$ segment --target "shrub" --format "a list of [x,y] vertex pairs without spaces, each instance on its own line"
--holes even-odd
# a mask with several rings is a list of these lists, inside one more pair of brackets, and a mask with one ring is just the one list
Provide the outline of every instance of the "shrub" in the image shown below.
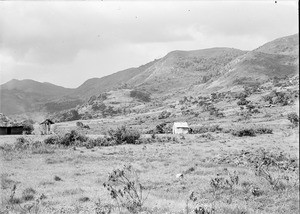
[[256,134],[272,134],[273,132],[273,130],[269,128],[259,127],[257,128],[243,128],[239,130],[233,130],[231,131],[232,135],[240,137],[247,136],[256,136]]
[[269,128],[259,127],[261,128],[256,128],[255,131],[255,133],[260,134],[272,134],[273,132],[273,130]]
[[240,99],[237,103],[237,105],[242,106],[242,105],[246,105],[250,103],[250,101],[249,101],[244,98],[240,98]]
[[210,126],[206,126],[196,127],[191,128],[191,132],[189,133],[195,134],[199,134],[209,132],[218,132],[224,130],[218,125],[214,125]]
[[54,180],[57,181],[62,181],[62,179],[58,176],[54,176]]
[[22,150],[27,149],[30,147],[30,141],[23,137],[19,137],[18,139],[17,137],[17,140],[14,146],[14,149],[18,150]]
[[153,133],[149,133],[152,134],[154,133],[155,134],[157,134],[172,133],[172,131],[171,127],[166,124],[168,123],[160,123],[162,124],[158,124],[152,132]]
[[161,112],[161,113],[158,117],[158,119],[164,119],[168,118],[171,114],[171,112],[165,111]]
[[91,148],[103,146],[111,146],[116,144],[115,141],[104,137],[105,138],[99,137],[95,139],[93,139],[89,138],[87,142],[82,145],[89,149]]
[[31,148],[32,154],[51,154],[55,152],[55,148],[53,148],[53,147],[39,141],[34,142],[31,146]]
[[247,128],[239,130],[234,130],[232,131],[232,135],[240,137],[247,136],[255,136],[255,130],[252,128]]
[[44,143],[47,144],[54,144],[52,145],[56,144],[60,144],[61,138],[60,137],[55,135],[56,136],[50,136],[45,139],[44,138]]
[[247,120],[249,120],[251,118],[252,114],[251,112],[247,111],[243,111],[239,113],[240,118],[238,118],[238,121]]
[[299,122],[299,117],[296,112],[291,112],[293,113],[289,113],[287,116],[288,120],[295,126],[298,126]]
[[208,111],[210,115],[217,117],[224,117],[224,115],[221,111],[220,113],[220,109],[216,108],[214,105],[210,104],[205,104],[204,106],[204,110]]
[[132,90],[130,93],[130,97],[136,98],[145,102],[149,102],[151,101],[150,94],[140,91],[136,90]]
[[269,102],[269,104],[279,104],[283,106],[291,104],[294,102],[295,98],[295,97],[299,96],[294,92],[284,92],[282,91],[278,92],[274,90],[275,91],[273,91],[267,95],[263,97],[263,99],[265,102]]
[[112,139],[116,141],[116,144],[137,144],[140,137],[140,133],[136,130],[126,128],[126,126],[121,126],[123,127],[119,127],[115,130],[110,129],[108,132],[108,133],[112,138]]
[[76,121],[76,126],[79,127],[83,127],[85,125],[83,123],[78,121],[77,123]]
[[125,208],[131,213],[138,213],[141,209],[149,194],[145,196],[143,193],[143,191],[145,188],[140,182],[136,171],[130,166],[124,166],[124,168],[115,170],[109,174],[108,182],[103,183],[103,185],[109,192],[111,197],[116,203],[119,208],[121,214],[121,208]]
[[80,202],[85,202],[90,201],[90,198],[88,197],[82,197],[78,199]]
[[77,142],[86,142],[88,139],[89,138],[82,134],[81,134],[74,130],[73,129],[70,133],[66,133],[61,139],[60,144],[66,146],[74,145],[76,141]]
[[73,144],[80,142],[78,143],[86,142],[88,139],[88,137],[74,130],[73,129],[70,133],[66,133],[65,135],[61,137],[62,136],[50,136],[44,140],[44,143],[47,144],[52,144],[68,146],[75,145]]
[[24,121],[22,125],[23,125],[23,133],[26,134],[30,134],[32,133],[34,129],[33,125],[33,121],[31,120],[28,120]]
[[22,193],[22,199],[25,201],[29,201],[34,199],[34,194],[35,196],[36,192],[33,188],[26,188]]

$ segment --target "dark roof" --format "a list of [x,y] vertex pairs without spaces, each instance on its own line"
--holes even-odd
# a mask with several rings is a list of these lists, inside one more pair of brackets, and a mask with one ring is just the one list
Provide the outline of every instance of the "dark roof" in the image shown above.
[[21,128],[22,127],[23,129],[23,125],[13,125],[9,124],[7,125],[0,125],[0,128],[9,128],[7,127],[14,128]]
[[48,123],[53,124],[55,123],[51,120],[50,119],[46,119],[46,120],[39,124],[47,124],[45,123],[50,124]]

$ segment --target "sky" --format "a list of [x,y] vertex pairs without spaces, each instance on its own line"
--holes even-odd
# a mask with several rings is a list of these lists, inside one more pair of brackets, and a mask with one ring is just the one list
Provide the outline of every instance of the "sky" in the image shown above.
[[89,78],[101,77],[132,67],[137,67],[164,56],[174,50],[193,50],[217,47],[227,47],[245,50],[252,50],[268,42],[277,38],[298,33],[298,8],[297,1],[248,1],[116,1],[81,1],[11,1],[0,1],[0,85],[13,79],[31,79],[42,82],[48,82],[70,88],[76,88]]

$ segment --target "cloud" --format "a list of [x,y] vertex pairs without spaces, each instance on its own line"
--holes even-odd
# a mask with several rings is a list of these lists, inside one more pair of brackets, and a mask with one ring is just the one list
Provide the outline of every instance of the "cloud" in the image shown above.
[[[259,2],[215,1],[161,1],[148,1],[104,2],[94,1],[90,2],[82,1],[9,2],[0,1],[0,40],[1,46],[0,55],[4,59],[1,66],[2,77],[1,82],[7,81],[11,78],[31,78],[42,81],[48,81],[69,86],[77,86],[89,77],[99,77],[133,66],[137,66],[162,56],[173,50],[186,50],[207,48],[221,46],[250,50],[279,37],[296,33],[298,29],[298,9],[296,3],[280,1],[276,4],[270,1]],[[68,81],[71,74],[74,81]]]

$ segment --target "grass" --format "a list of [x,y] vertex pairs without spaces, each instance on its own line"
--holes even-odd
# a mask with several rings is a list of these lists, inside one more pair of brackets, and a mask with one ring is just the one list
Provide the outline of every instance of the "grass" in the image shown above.
[[[184,143],[173,143],[172,138],[168,141],[152,143],[145,145],[122,145],[115,147],[103,147],[92,152],[84,147],[77,150],[66,148],[57,148],[55,153],[38,155],[29,153],[4,164],[15,166],[9,170],[16,175],[5,175],[3,179],[17,180],[21,182],[20,187],[25,184],[30,185],[37,192],[45,193],[47,200],[53,203],[53,209],[60,210],[59,203],[71,209],[75,202],[83,210],[85,205],[90,207],[88,212],[93,212],[96,208],[100,210],[118,210],[115,203],[110,198],[110,194],[100,185],[108,179],[107,174],[127,163],[132,163],[138,174],[140,181],[144,186],[146,195],[150,191],[149,196],[143,205],[142,210],[154,213],[186,213],[186,202],[191,192],[195,192],[197,203],[189,201],[188,208],[192,214],[194,209],[200,210],[201,207],[210,211],[213,206],[217,213],[236,213],[243,211],[251,212],[262,210],[267,213],[277,213],[278,209],[287,213],[292,213],[289,209],[293,210],[297,209],[296,202],[298,191],[297,183],[290,182],[285,190],[274,190],[266,179],[256,175],[251,165],[228,165],[226,161],[218,162],[208,158],[213,157],[215,153],[220,154],[224,153],[224,157],[232,157],[232,164],[241,153],[249,162],[254,154],[258,153],[255,149],[255,145],[249,148],[253,138],[245,138],[247,143],[230,142],[227,138],[228,143],[220,144],[216,141],[209,141],[199,144],[190,140],[190,135],[180,141]],[[211,180],[217,178],[224,178],[223,182],[230,181],[230,175],[223,169],[225,168],[233,175],[235,170],[239,178],[239,183],[232,186],[221,186],[214,190],[210,184]],[[260,145],[270,149],[274,147],[274,143],[269,145],[264,139],[253,137],[260,141]],[[235,148],[239,151],[236,155],[231,153],[232,149],[227,147],[230,143],[235,144]],[[62,172],[64,174],[63,181],[54,181],[53,174],[59,179]],[[16,200],[20,199],[19,203],[23,206],[24,201],[21,195],[16,195]],[[17,166],[18,162],[28,163],[21,170]],[[57,160],[57,164],[47,164],[46,159]],[[177,173],[183,173],[183,179],[176,179]],[[33,172],[33,162],[39,164],[38,168]],[[273,149],[276,154],[275,159],[280,159],[278,151]],[[297,181],[296,171],[291,181]],[[32,172],[29,177],[24,176],[28,171]],[[42,214],[45,207],[39,204]],[[213,137],[217,138],[221,133],[215,133]],[[285,173],[292,178],[292,172]],[[96,205],[98,199],[102,200],[100,204]],[[74,160],[81,160],[77,165]],[[9,188],[4,191],[9,193]],[[278,206],[272,206],[277,202]],[[278,141],[275,145],[280,145]],[[283,157],[288,157],[286,153]],[[240,159],[241,164],[244,159]],[[31,199],[29,195],[28,202]],[[223,160],[221,156],[219,160]]]
[[[159,134],[138,135],[146,130],[154,130],[159,122],[153,120],[159,113],[150,116],[140,115],[144,122],[139,125],[129,114],[127,118],[107,118],[101,123],[88,123],[91,129],[85,129],[86,136],[79,130],[72,132],[77,123],[68,123],[64,129],[62,124],[57,125],[61,132],[58,136],[47,136],[45,141],[37,136],[18,138],[0,137],[1,166],[4,172],[1,176],[1,193],[3,197],[0,212],[21,213],[23,208],[33,203],[32,213],[81,213],[119,213],[119,207],[109,191],[101,185],[108,182],[108,174],[131,163],[139,181],[133,185],[142,184],[143,196],[147,198],[137,209],[143,213],[189,214],[200,213],[262,213],[266,214],[277,213],[293,214],[299,212],[299,153],[298,130],[289,128],[290,122],[287,117],[275,116],[294,111],[291,106],[268,108],[246,120],[237,121],[232,126],[232,120],[238,117],[235,110],[229,111],[224,110],[226,117],[216,118],[210,122],[208,112],[196,118],[189,117],[191,127],[199,128],[198,133],[185,135]],[[122,203],[122,213],[134,213],[134,210]],[[164,119],[170,124],[176,120],[188,120],[184,117],[176,118],[170,117]],[[115,188],[123,191],[125,186],[118,182],[113,182]],[[263,160],[270,160],[261,166],[261,173],[254,169],[261,164]],[[112,129],[111,136],[100,137],[99,133],[103,134]],[[223,111],[223,104],[213,103],[217,108]],[[13,185],[18,186],[11,198]],[[273,161],[279,165],[279,169],[272,165]],[[119,128],[126,124],[126,130]],[[235,99],[232,103],[238,107]],[[39,199],[43,193],[45,199]],[[184,176],[177,177],[177,173]],[[11,208],[5,210],[6,205]]]

